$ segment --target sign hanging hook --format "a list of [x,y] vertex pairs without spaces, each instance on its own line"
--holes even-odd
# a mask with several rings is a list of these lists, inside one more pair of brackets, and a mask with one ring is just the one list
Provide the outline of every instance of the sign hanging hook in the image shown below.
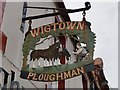
[[85,18],[86,14],[85,9],[82,14],[83,16],[83,21],[87,20]]
[[28,24],[29,24],[28,30],[29,32],[32,28],[31,23],[32,25],[32,19],[30,17],[29,20]]
[[82,14],[83,16],[84,18],[86,14],[85,9]]

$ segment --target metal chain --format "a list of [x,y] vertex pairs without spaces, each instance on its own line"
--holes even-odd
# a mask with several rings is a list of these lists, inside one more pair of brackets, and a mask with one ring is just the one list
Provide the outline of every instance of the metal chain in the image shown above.
[[29,24],[29,26],[28,31],[32,29],[31,25],[32,23],[32,21],[30,17],[28,24]]
[[83,16],[84,18],[86,14],[86,13],[84,10],[82,14]]

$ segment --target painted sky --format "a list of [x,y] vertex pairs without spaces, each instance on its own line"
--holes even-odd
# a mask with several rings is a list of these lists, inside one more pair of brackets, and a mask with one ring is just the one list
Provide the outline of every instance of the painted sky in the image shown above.
[[[95,2],[95,0],[92,0],[91,5],[92,6],[90,10],[86,12],[86,20],[92,23],[91,28],[94,33],[96,33],[97,38],[96,39],[96,46],[94,54],[94,58],[99,57],[101,57],[103,59],[104,63],[104,69],[103,67],[105,74],[107,80],[108,80],[110,88],[118,88],[118,4],[117,0],[116,0],[113,2],[109,0],[109,3],[108,1],[104,2],[101,2],[98,0],[98,2]],[[79,8],[84,7],[84,2],[79,2],[79,0],[69,1],[71,0],[63,0],[65,3],[66,8],[71,9],[75,9]],[[78,21],[82,20],[82,12],[79,12],[75,13],[69,14],[71,21]],[[80,0],[81,1],[83,0]]]

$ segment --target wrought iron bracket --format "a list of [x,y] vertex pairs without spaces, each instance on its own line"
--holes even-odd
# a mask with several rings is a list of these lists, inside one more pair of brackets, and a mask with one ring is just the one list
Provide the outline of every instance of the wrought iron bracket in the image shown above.
[[[84,12],[90,9],[91,7],[91,6],[90,2],[85,2],[85,8],[73,9],[57,8],[53,8],[45,7],[38,7],[28,6],[27,2],[24,2],[23,9],[22,18],[22,22],[20,28],[20,29],[22,32],[23,33],[24,33],[25,23],[26,20],[30,20],[43,18],[57,15],[62,15],[64,13],[73,13],[83,11],[84,16],[86,14]],[[31,16],[26,17],[27,11],[27,9],[47,9],[54,10],[58,10],[58,12],[46,14],[41,15]]]
[[43,7],[37,7],[27,6],[23,7],[26,8],[39,9],[47,9],[56,10],[60,10],[62,13],[59,12],[46,14],[33,16],[24,17],[23,16],[22,21],[25,21],[31,19],[31,20],[36,19],[48,17],[52,16],[59,15],[63,14],[63,12],[69,13],[73,13],[83,11],[89,10],[91,7],[91,6],[90,2],[85,2],[85,8],[73,9],[57,8],[53,8]]

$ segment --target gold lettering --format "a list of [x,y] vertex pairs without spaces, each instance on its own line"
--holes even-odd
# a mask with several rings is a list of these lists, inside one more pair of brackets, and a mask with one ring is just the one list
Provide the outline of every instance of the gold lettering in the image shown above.
[[47,74],[47,76],[46,80],[50,79],[49,78],[49,74]]
[[66,22],[67,24],[67,29],[69,30],[73,30],[75,28],[76,24],[76,22]]
[[54,81],[55,79],[55,74],[51,74],[49,77],[50,82],[51,81]]
[[80,68],[76,68],[78,75],[80,75],[82,71],[81,72]]
[[[63,80],[63,73],[57,73],[56,76],[56,80]],[[60,74],[60,75],[59,76],[59,74]]]
[[50,25],[53,25],[54,29],[55,32],[56,30],[56,25],[60,24],[58,23],[55,23]]
[[82,23],[80,22],[78,22],[77,29],[78,30],[83,30],[84,26],[85,26],[83,21]]
[[38,80],[43,80],[44,76],[43,74],[40,74],[38,78]]
[[59,29],[61,30],[65,29],[66,26],[64,22],[61,22],[59,25]]
[[43,26],[39,27],[41,28],[41,33],[44,34],[44,30]]
[[32,79],[35,80],[37,80],[36,75],[36,73],[34,74]]
[[84,73],[85,73],[85,68],[83,67],[81,67],[81,72]]
[[35,30],[37,29],[34,29],[30,31],[32,36],[34,37],[38,35],[39,35],[40,31],[39,29]]
[[45,33],[46,32],[50,32],[50,28],[51,30],[50,25],[46,25],[44,28]]
[[34,73],[29,73],[27,79],[30,79],[30,77],[33,77]]
[[41,34],[47,33],[51,31],[51,27],[53,27],[53,31],[56,31],[57,30],[57,26],[59,26],[59,29],[62,30],[66,29],[71,30],[77,29],[78,30],[83,30],[85,27],[85,21],[79,22],[74,22],[76,21],[72,22],[65,22],[55,23],[43,26],[37,28],[30,31],[31,35],[34,37],[38,36],[41,32]]
[[49,74],[45,74],[44,77],[44,81],[48,81],[48,78]]
[[40,28],[41,27],[37,28],[38,36],[40,33]]
[[71,72],[69,71],[65,72],[64,73],[64,79],[72,77],[71,76]]
[[44,79],[45,81],[46,74],[44,75]]
[[75,76],[77,76],[78,75],[75,70],[72,70],[72,77]]

